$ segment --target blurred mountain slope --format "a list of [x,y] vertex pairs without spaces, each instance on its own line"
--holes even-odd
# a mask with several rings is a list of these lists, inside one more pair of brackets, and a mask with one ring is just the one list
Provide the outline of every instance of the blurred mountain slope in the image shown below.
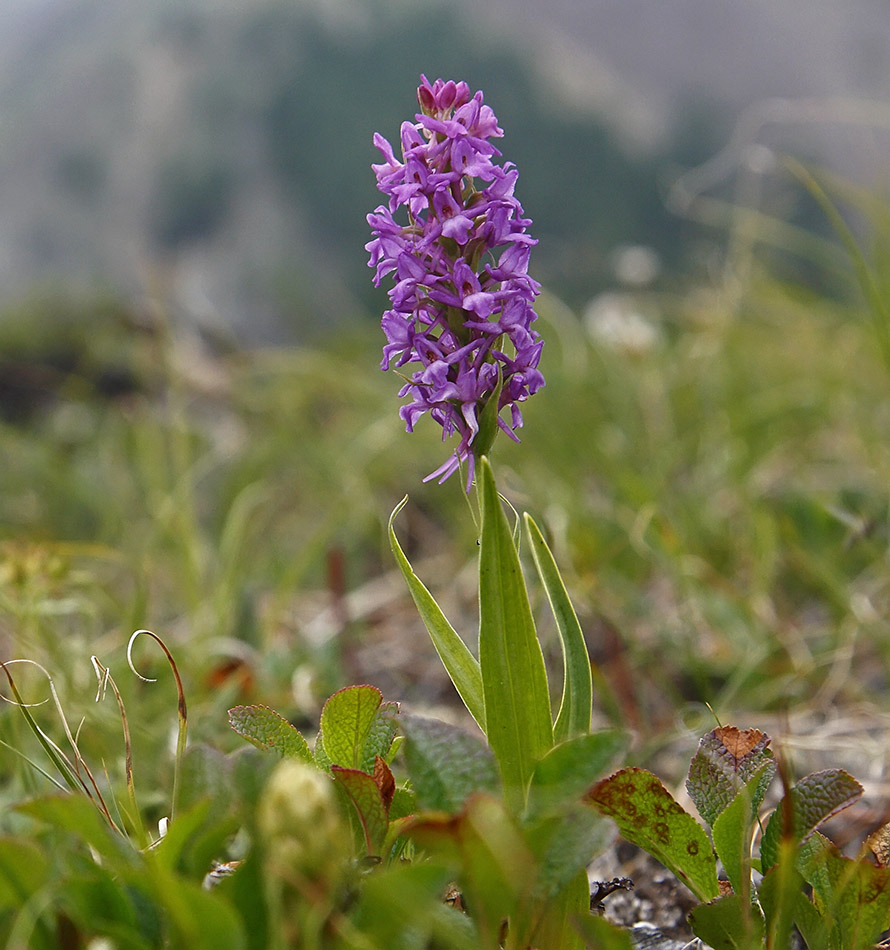
[[[222,321],[254,339],[307,331],[365,309],[377,310],[384,296],[371,290],[364,261],[365,215],[378,202],[369,165],[377,156],[370,143],[374,129],[396,140],[400,122],[416,111],[412,93],[420,73],[463,78],[484,91],[506,131],[504,154],[521,168],[519,193],[542,241],[536,256],[537,275],[577,304],[609,282],[608,258],[618,244],[649,243],[670,266],[683,258],[686,229],[663,208],[664,175],[673,164],[700,162],[724,141],[742,92],[730,39],[747,31],[759,48],[754,71],[763,81],[773,61],[795,74],[800,52],[789,40],[792,19],[774,7],[750,0],[707,13],[693,0],[667,4],[604,0],[590,6],[555,0],[544,9],[530,0],[499,0],[482,15],[441,3],[401,0],[258,0],[248,5],[233,0],[7,0],[0,22],[0,303],[39,282],[102,283],[122,291],[159,293],[201,319]],[[723,83],[706,77],[722,67]],[[853,0],[865,12],[873,0]]]
[[5,10],[6,39],[0,46],[0,207],[0,296],[22,293],[33,281],[102,281],[129,291],[161,286],[192,312],[221,318],[257,337],[276,333],[283,321],[305,327],[380,304],[383,296],[370,289],[363,245],[369,239],[364,216],[379,202],[369,165],[378,158],[370,140],[375,129],[396,140],[400,123],[417,109],[413,94],[420,73],[461,77],[485,92],[507,132],[504,151],[521,169],[520,194],[542,240],[538,274],[580,301],[589,295],[615,243],[648,240],[670,255],[676,226],[663,211],[650,156],[632,157],[602,117],[578,109],[556,84],[538,79],[531,41],[477,24],[442,4],[356,3],[236,3],[57,0],[38,9]]

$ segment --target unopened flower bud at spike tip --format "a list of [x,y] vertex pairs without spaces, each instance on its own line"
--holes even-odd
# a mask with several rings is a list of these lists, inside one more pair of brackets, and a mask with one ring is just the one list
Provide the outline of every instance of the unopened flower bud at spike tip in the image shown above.
[[[469,489],[479,448],[480,414],[496,392],[495,432],[500,429],[517,441],[514,430],[522,425],[521,403],[545,384],[537,367],[543,342],[531,325],[537,317],[532,305],[541,287],[528,273],[529,248],[537,243],[527,232],[530,223],[514,193],[518,173],[512,163],[495,164],[500,153],[490,140],[504,134],[480,91],[472,95],[467,83],[422,78],[416,95],[422,112],[401,127],[401,161],[388,140],[375,132],[374,143],[383,156],[383,163],[371,165],[387,202],[368,216],[374,239],[366,245],[377,283],[392,274],[391,308],[383,314],[384,345],[382,368],[413,366],[399,395],[411,399],[400,411],[409,432],[419,417],[427,413],[443,427],[443,439],[456,434],[460,440],[451,457],[428,477],[444,481],[466,460]],[[486,435],[484,452],[489,450],[493,436]],[[499,413],[509,407],[509,423]]]

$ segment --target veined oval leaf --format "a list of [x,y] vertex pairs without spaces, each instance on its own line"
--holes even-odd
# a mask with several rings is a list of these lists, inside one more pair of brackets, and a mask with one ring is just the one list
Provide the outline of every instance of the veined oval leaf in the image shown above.
[[716,858],[703,828],[674,799],[656,776],[643,769],[627,768],[594,785],[587,797],[601,812],[615,821],[623,837],[642,848],[666,866],[703,902],[716,898],[719,893],[716,869]]
[[703,736],[691,761],[685,786],[702,817],[712,829],[719,815],[748,784],[755,773],[761,776],[761,784],[749,789],[752,808],[757,809],[776,770],[776,765],[769,748],[770,736],[756,729],[740,729],[731,725],[717,728]]
[[603,776],[628,745],[627,735],[617,730],[606,730],[575,737],[555,746],[536,764],[529,789],[527,814],[533,817],[563,810],[566,805],[580,801],[596,780]]
[[890,870],[876,866],[869,861],[857,860],[844,856],[834,844],[816,832],[803,844],[798,861],[798,868],[819,897],[819,906],[825,923],[832,931],[833,945],[849,950],[870,950],[888,925],[890,914]]
[[420,808],[454,814],[461,809],[472,794],[483,791],[494,792],[498,789],[497,768],[491,751],[482,740],[452,725],[433,719],[415,716],[402,716],[401,725],[405,737],[404,752],[406,765]]
[[295,757],[307,762],[312,762],[312,754],[304,738],[295,727],[274,710],[263,704],[235,706],[228,711],[229,723],[233,730],[257,747],[266,750],[275,750],[285,757]]
[[824,821],[850,805],[863,794],[863,787],[846,771],[839,769],[831,769],[808,774],[793,786],[771,815],[761,842],[761,858],[764,873],[776,863],[780,841],[784,836],[799,844]]
[[345,687],[331,695],[325,703],[321,715],[321,732],[324,749],[332,764],[358,770],[363,762],[365,745],[373,727],[382,701],[382,695],[376,687],[365,685]]
[[373,769],[377,757],[388,758],[396,734],[399,706],[398,702],[388,701],[381,704],[376,713],[364,745],[360,765],[361,770],[370,773]]

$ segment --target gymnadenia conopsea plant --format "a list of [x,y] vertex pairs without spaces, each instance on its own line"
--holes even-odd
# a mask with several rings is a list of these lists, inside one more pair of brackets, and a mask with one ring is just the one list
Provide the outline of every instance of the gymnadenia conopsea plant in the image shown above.
[[[545,537],[528,514],[523,519],[529,550],[555,616],[564,658],[562,699],[553,717],[547,673],[520,561],[518,543],[499,494],[488,458],[499,431],[518,441],[514,431],[522,425],[521,404],[545,384],[538,366],[543,342],[533,326],[539,285],[529,274],[531,224],[515,194],[518,172],[511,162],[497,163],[500,153],[491,140],[503,134],[491,108],[466,83],[422,78],[417,94],[421,112],[400,127],[401,154],[379,133],[373,139],[384,160],[372,166],[386,201],[367,217],[374,237],[367,246],[377,285],[391,277],[390,307],[383,315],[383,370],[394,366],[405,381],[398,395],[410,398],[399,410],[409,432],[427,412],[457,444],[449,458],[427,477],[443,480],[464,467],[467,493],[475,482],[480,512],[478,657],[453,627],[407,561],[392,523],[407,498],[395,509],[388,525],[392,549],[429,634],[460,697],[486,737],[498,769],[500,797],[471,797],[457,817],[416,819],[414,837],[429,848],[456,847],[464,866],[457,869],[485,945],[497,945],[501,919],[508,918],[507,946],[583,946],[577,920],[588,915],[589,891],[584,869],[603,837],[601,821],[580,798],[623,746],[616,732],[591,733],[592,693],[591,666],[583,634]],[[523,858],[501,884],[501,898],[486,892],[471,864],[480,857],[472,847],[481,835],[508,841]]]
[[[540,287],[528,274],[530,248],[536,243],[526,231],[530,223],[514,193],[518,172],[510,163],[499,165],[491,160],[500,153],[489,140],[503,134],[480,92],[471,97],[467,84],[424,79],[417,93],[422,112],[401,127],[402,162],[397,159],[389,142],[377,133],[373,139],[385,162],[374,166],[379,189],[390,199],[367,217],[375,237],[368,245],[376,284],[392,273],[391,308],[383,314],[382,325],[386,337],[381,368],[411,364],[416,367],[399,393],[412,398],[400,411],[409,432],[427,411],[443,428],[443,439],[455,434],[461,438],[451,457],[427,478],[447,479],[464,461],[467,465],[467,490],[472,484],[476,461],[488,452],[499,428],[515,439],[514,430],[523,424],[520,404],[545,383],[537,367],[543,343],[531,325],[537,317],[532,305]],[[510,407],[509,425],[499,414]]]

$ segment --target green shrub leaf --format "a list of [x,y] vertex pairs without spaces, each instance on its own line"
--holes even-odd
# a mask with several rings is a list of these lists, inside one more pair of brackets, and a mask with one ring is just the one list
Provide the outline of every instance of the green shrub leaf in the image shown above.
[[157,873],[152,876],[153,895],[163,909],[165,919],[171,932],[170,947],[187,947],[191,950],[245,950],[247,943],[243,927],[235,909],[218,895],[178,876],[159,868]]
[[436,814],[422,816],[410,826],[408,833],[420,846],[463,870],[461,881],[467,906],[472,907],[480,932],[479,947],[500,946],[499,936],[503,919],[514,915],[522,899],[527,896],[534,883],[535,859],[515,819],[502,799],[485,794],[471,796],[463,812],[454,817]]
[[376,687],[365,685],[347,687],[336,692],[325,702],[321,715],[321,734],[325,752],[332,764],[351,769],[359,769],[364,762],[365,747],[375,723],[382,700],[382,695]]
[[[352,919],[362,938],[350,945],[372,948],[395,948],[410,945],[416,947],[447,947],[451,950],[478,950],[480,943],[470,917],[454,910],[442,901],[442,896],[451,878],[447,870],[429,862],[408,864],[403,863],[379,869],[364,878]],[[410,927],[411,936],[406,939],[406,930]]]
[[380,788],[373,777],[364,772],[333,765],[332,770],[333,777],[343,788],[355,807],[363,832],[367,849],[369,855],[377,855],[386,836],[388,825],[388,818]]
[[617,926],[604,918],[587,914],[576,918],[573,923],[578,932],[586,939],[588,946],[600,950],[635,950],[635,945],[628,930]]
[[[793,842],[786,839],[779,842],[778,859],[771,869],[765,874],[758,888],[758,899],[765,913],[767,936],[767,947],[784,948],[789,947],[794,924],[801,919],[801,907],[807,905],[812,908],[802,891],[804,884],[803,878],[795,866],[796,848]],[[817,946],[807,941],[809,950],[817,950]]]
[[113,832],[94,804],[84,796],[76,794],[57,794],[34,799],[15,806],[16,811],[38,819],[56,828],[71,833],[90,845],[113,867],[129,866],[134,853],[129,842]]
[[738,894],[731,894],[698,906],[689,913],[689,923],[694,933],[713,950],[748,950],[762,945],[765,932],[765,924],[763,915],[758,906]]
[[327,754],[325,748],[322,733],[320,729],[316,736],[313,748],[313,760],[317,767],[323,771],[330,772],[332,763],[330,758]]
[[277,751],[284,757],[295,757],[308,762],[312,762],[312,754],[304,738],[295,727],[274,710],[264,705],[238,705],[228,711],[229,722],[233,730],[260,749]]
[[399,720],[405,737],[404,750],[405,761],[419,808],[455,813],[462,808],[471,794],[481,791],[496,792],[499,782],[497,767],[491,752],[485,744],[474,736],[456,727],[438,720],[415,716],[404,716]]
[[579,803],[572,808],[565,809],[563,814],[537,822],[530,828],[526,828],[526,836],[536,857],[537,875],[533,891],[535,896],[544,900],[551,899],[568,885],[596,856],[607,848],[614,836],[614,828],[611,823],[588,807]]
[[360,766],[362,771],[371,772],[377,756],[387,759],[395,737],[399,707],[398,702],[383,702],[376,713],[363,748],[362,760]]
[[196,743],[188,748],[183,758],[181,766],[179,809],[188,810],[199,802],[207,800],[211,801],[210,816],[215,817],[229,809],[232,798],[232,760],[216,749],[203,743]]
[[849,950],[870,950],[882,932],[890,926],[890,869],[877,867],[866,860],[855,861],[842,855],[832,843],[816,832],[803,845],[798,865],[805,879],[814,889],[825,926],[833,931],[834,945]]
[[741,730],[734,726],[725,726],[714,730],[703,737],[690,764],[686,787],[702,818],[712,827],[721,811],[729,805],[757,772],[761,777],[764,786],[751,789],[752,808],[758,808],[776,767],[768,746],[771,737],[755,729]]
[[577,918],[589,914],[590,896],[590,887],[585,870],[575,874],[571,881],[555,896],[550,898],[543,907],[543,911],[534,928],[532,936],[532,947],[557,947],[561,950],[584,950],[586,944],[574,924]]
[[787,825],[787,835],[795,842],[802,841],[825,820],[850,805],[863,794],[863,787],[844,770],[832,769],[809,774],[799,781],[781,801],[771,816],[761,842],[761,856],[763,871],[767,870],[774,865],[777,859],[779,842]]
[[575,737],[556,746],[536,764],[530,785],[527,810],[530,817],[557,810],[574,801],[579,801],[592,784],[606,772],[627,746],[627,736],[618,730],[605,730],[599,732]]
[[46,854],[30,839],[15,837],[5,837],[0,840],[0,908],[18,908],[48,881],[50,870],[50,862]]
[[673,798],[656,776],[642,769],[630,768],[618,772],[594,786],[587,799],[604,814],[615,820],[623,837],[645,850],[671,870],[702,902],[718,897],[716,861],[709,841],[703,829]]
[[127,885],[106,869],[95,864],[87,872],[68,876],[64,885],[66,911],[81,930],[88,933],[98,933],[114,938],[117,946],[135,950],[148,950],[162,945],[162,926],[157,907],[150,906],[145,893]]
[[389,810],[389,817],[391,822],[397,819],[407,817],[415,814],[418,811],[416,795],[413,789],[410,788],[397,786],[394,791],[393,798]]

